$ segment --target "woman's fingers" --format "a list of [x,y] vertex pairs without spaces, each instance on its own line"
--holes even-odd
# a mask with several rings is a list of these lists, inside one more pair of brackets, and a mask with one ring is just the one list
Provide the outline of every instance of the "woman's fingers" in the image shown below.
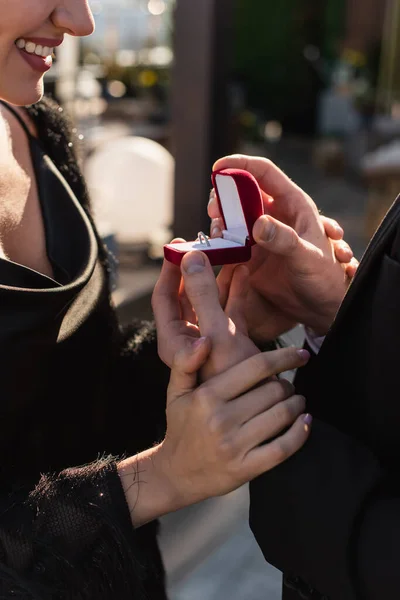
[[249,451],[246,457],[247,472],[251,479],[252,479],[282,463],[296,453],[305,443],[310,435],[312,419],[309,414],[302,414],[286,432],[269,443],[259,446]]
[[152,297],[152,307],[158,332],[160,332],[173,321],[180,319],[181,313],[179,298],[179,293],[181,282],[181,273],[179,268],[168,261],[164,260],[160,276],[156,284]]
[[298,395],[294,395],[282,401],[276,403],[271,408],[256,416],[243,425],[239,433],[239,437],[240,443],[250,451],[264,442],[274,438],[288,427],[292,425],[301,414],[303,414],[305,407],[305,397]]
[[187,296],[183,281],[182,279],[179,293],[179,297],[181,309],[181,319],[186,322],[190,323],[197,326],[197,316]]
[[206,361],[211,351],[211,342],[209,338],[203,337],[194,341],[189,345],[181,349],[175,354],[171,371],[168,393],[168,404],[193,390],[197,384],[197,373]]
[[227,301],[225,309],[225,313],[233,322],[238,330],[242,333],[247,335],[248,332],[246,316],[245,312],[248,293],[250,288],[249,277],[249,269],[244,265],[239,265],[234,270]]
[[221,400],[228,401],[238,397],[272,376],[306,365],[311,355],[305,350],[293,348],[284,348],[278,350],[257,354],[222,373],[200,387],[199,390],[206,390],[207,393],[211,391],[216,400]]
[[288,381],[283,379],[279,380],[275,378],[267,383],[256,388],[250,392],[243,395],[233,400],[229,404],[229,409],[232,417],[239,425],[243,426],[257,416],[267,411],[272,407],[295,394],[294,386]]
[[219,297],[221,306],[224,310],[228,300],[230,288],[234,271],[235,271],[235,265],[224,265],[220,271],[216,279],[219,292]]
[[186,254],[183,259],[181,265],[181,269],[186,293],[187,297],[197,316],[201,335],[209,335],[212,337],[219,328],[226,327],[228,320],[220,304],[219,295],[219,291],[215,279],[214,273],[208,259],[204,253],[199,251],[193,251]]

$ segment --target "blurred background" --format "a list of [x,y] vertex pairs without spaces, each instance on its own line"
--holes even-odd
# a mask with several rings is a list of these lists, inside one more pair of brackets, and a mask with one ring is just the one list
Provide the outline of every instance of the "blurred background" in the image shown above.
[[[91,0],[97,26],[95,35],[82,41],[71,39],[60,48],[54,70],[47,76],[46,89],[71,113],[82,141],[82,164],[92,196],[98,226],[114,261],[113,292],[122,323],[135,316],[151,319],[150,296],[160,268],[163,245],[175,235],[193,240],[199,230],[208,231],[207,206],[213,160],[227,153],[239,152],[270,157],[313,197],[322,212],[339,220],[356,255],[359,259],[374,231],[400,190],[400,0],[219,0]],[[228,597],[232,600],[280,599],[280,575],[265,563],[247,527],[248,492],[246,487],[222,499],[212,500],[172,515],[162,520],[161,542],[168,575],[171,600],[212,600]],[[302,343],[300,328],[287,335],[287,343]]]

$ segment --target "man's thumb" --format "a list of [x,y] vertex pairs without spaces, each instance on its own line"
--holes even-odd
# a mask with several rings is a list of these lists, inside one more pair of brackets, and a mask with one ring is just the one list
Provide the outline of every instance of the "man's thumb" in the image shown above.
[[289,256],[295,253],[301,245],[301,240],[295,230],[281,222],[268,215],[264,215],[258,219],[254,226],[253,233],[254,238],[257,243],[272,253],[284,256]]
[[205,363],[209,356],[211,349],[211,340],[207,337],[202,337],[197,339],[189,345],[179,350],[174,358],[168,391],[168,403],[188,393],[196,388],[198,381],[197,373]]

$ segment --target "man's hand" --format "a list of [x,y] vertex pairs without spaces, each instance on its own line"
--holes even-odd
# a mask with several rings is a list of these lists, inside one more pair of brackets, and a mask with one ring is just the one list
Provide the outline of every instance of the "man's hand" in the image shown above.
[[[247,170],[255,176],[262,190],[265,214],[255,224],[253,234],[257,244],[253,249],[252,259],[246,264],[250,272],[250,284],[246,312],[250,335],[255,341],[262,342],[273,339],[299,323],[307,325],[320,335],[326,334],[332,323],[349,284],[348,272],[353,274],[358,264],[353,261],[348,247],[332,243],[325,233],[325,226],[331,227],[331,232],[339,241],[344,232],[336,227],[334,222],[323,221],[314,202],[305,192],[291,181],[276,165],[264,158],[237,155],[221,159],[214,165],[214,169],[236,168]],[[219,278],[222,299],[226,298],[232,275],[232,266],[226,266],[221,271]],[[217,201],[210,200],[209,214],[213,220],[213,230],[217,227],[220,216]],[[344,267],[336,258],[337,251],[347,258],[350,263]]]

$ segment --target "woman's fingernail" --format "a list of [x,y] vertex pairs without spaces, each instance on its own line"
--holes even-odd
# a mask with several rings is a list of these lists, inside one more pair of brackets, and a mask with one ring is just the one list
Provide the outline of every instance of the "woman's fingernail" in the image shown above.
[[199,251],[193,251],[187,257],[184,264],[184,268],[187,274],[194,274],[199,273],[203,271],[205,267],[205,258],[203,253]]
[[269,220],[265,220],[263,226],[261,234],[261,239],[266,242],[270,242],[274,239],[276,231],[276,227],[274,223]]
[[298,354],[302,360],[307,361],[309,360],[311,355],[310,354],[307,350],[303,349],[301,349],[297,351]]
[[215,198],[215,190],[213,189],[211,189],[209,197],[209,203],[211,203]]
[[221,237],[222,233],[221,229],[218,227],[213,227],[211,230],[211,237],[214,238]]
[[196,351],[203,345],[207,338],[205,337],[200,337],[193,342],[192,346],[192,350],[195,351]]
[[311,415],[310,414],[306,414],[303,418],[304,426],[305,431],[308,433],[312,424],[313,419]]

